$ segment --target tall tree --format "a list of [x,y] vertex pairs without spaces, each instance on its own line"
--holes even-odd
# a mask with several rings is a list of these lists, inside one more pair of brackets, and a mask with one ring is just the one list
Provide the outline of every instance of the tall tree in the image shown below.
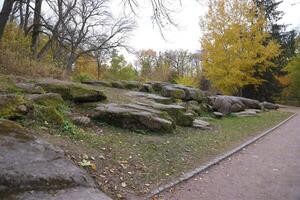
[[203,36],[201,40],[203,51],[202,57],[203,61],[204,72],[207,78],[211,81],[214,88],[225,94],[230,94],[241,95],[241,89],[247,85],[254,85],[259,86],[265,79],[255,76],[256,73],[262,73],[268,70],[273,64],[272,59],[279,55],[280,51],[280,45],[275,42],[277,41],[269,40],[265,43],[270,36],[266,30],[267,26],[266,19],[262,12],[257,12],[256,6],[253,2],[245,0],[209,0],[209,10],[205,17],[202,18],[201,23],[203,31]]
[[284,1],[272,0],[253,0],[260,12],[263,12],[267,20],[267,30],[270,34],[270,38],[268,38],[266,42],[270,39],[276,40],[281,46],[281,52],[279,56],[273,59],[274,67],[270,67],[266,72],[262,73],[257,73],[256,76],[265,80],[262,84],[258,86],[252,85],[248,85],[243,88],[243,96],[257,99],[263,101],[274,101],[274,97],[279,96],[283,88],[283,87],[278,80],[278,76],[279,77],[286,74],[284,68],[288,63],[291,58],[295,55],[295,40],[296,34],[294,30],[290,31],[286,31],[287,26],[280,23],[284,13],[278,9],[279,5]]
[[9,18],[9,16],[13,8],[13,3],[14,5],[15,0],[4,0],[4,1],[1,12],[0,13],[0,41],[2,37],[8,20]]

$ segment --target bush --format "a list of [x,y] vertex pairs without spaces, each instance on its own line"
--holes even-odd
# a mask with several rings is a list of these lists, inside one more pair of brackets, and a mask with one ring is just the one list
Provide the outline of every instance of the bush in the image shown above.
[[182,76],[177,78],[176,77],[175,82],[178,84],[186,86],[195,87],[199,87],[199,82],[198,78],[194,77],[186,76]]
[[37,61],[32,58],[30,47],[31,38],[25,35],[23,31],[17,27],[14,23],[9,23],[6,27],[2,40],[0,44],[0,73],[5,74],[10,74],[23,76],[36,77],[49,77],[49,76],[57,78],[61,78],[62,71],[47,61]]

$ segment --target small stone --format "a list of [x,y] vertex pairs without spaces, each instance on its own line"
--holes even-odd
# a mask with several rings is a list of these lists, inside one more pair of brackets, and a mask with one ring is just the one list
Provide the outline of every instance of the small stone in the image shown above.
[[213,113],[216,118],[223,118],[224,116],[224,114],[220,112],[215,112]]

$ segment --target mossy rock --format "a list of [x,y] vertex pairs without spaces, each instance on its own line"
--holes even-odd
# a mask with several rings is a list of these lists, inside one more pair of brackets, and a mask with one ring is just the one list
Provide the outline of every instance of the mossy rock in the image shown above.
[[26,98],[27,99],[31,102],[39,105],[55,107],[56,108],[62,105],[64,105],[64,102],[60,94],[52,93],[48,93],[44,94],[41,94],[27,95]]
[[48,124],[57,125],[63,125],[65,120],[64,119],[63,115],[54,107],[50,106],[34,105],[33,112],[33,118],[41,122],[47,122]]
[[16,86],[15,81],[10,78],[11,77],[5,76],[0,76],[0,93],[20,93],[23,91],[17,87]]
[[152,86],[151,84],[143,84],[139,91],[142,92],[150,93],[154,93],[155,91]]
[[21,125],[16,122],[9,120],[4,119],[0,119],[0,131],[1,129],[0,134],[2,135],[9,134],[7,133],[12,132],[17,133],[25,130]]
[[20,109],[20,106],[22,106],[26,105],[27,102],[26,101],[23,97],[23,96],[15,94],[9,94],[7,95],[0,95],[0,115],[1,117],[10,119],[13,118],[17,118],[22,116],[25,114],[24,110]]
[[84,84],[96,86],[113,87],[112,86],[112,85],[109,81],[103,80],[99,80],[95,81],[83,81],[82,83]]
[[43,88],[34,84],[30,83],[17,83],[16,86],[18,89],[25,93],[34,94],[44,94],[45,92]]
[[122,85],[123,84],[125,89],[132,90],[140,90],[142,87],[142,83],[141,83],[137,81],[122,81]]
[[106,95],[100,90],[83,84],[64,81],[62,81],[51,79],[47,79],[43,80],[39,80],[37,84],[43,88],[46,92],[53,93],[57,93],[61,95],[64,100],[74,101],[76,103],[85,103],[102,101],[107,99]]
[[171,86],[165,86],[163,87],[161,92],[162,96],[167,97],[173,98],[176,99],[184,99],[185,97],[185,92],[184,90],[175,88]]
[[125,89],[125,87],[123,83],[119,81],[112,81],[111,84],[113,88],[124,89]]

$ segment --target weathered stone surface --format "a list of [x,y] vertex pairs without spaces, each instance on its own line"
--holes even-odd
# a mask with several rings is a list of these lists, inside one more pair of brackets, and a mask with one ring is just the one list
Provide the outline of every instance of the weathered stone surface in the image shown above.
[[186,102],[183,102],[178,105],[181,105],[185,107],[187,111],[192,111],[198,114],[198,115],[201,114],[202,110],[202,108],[200,104],[196,101],[190,101]]
[[154,94],[145,93],[141,92],[128,92],[127,95],[133,97],[141,98],[143,99],[154,100],[156,102],[165,104],[169,104],[173,102],[174,101],[170,98],[164,97]]
[[114,125],[122,128],[138,130],[139,129],[143,130],[147,130],[157,132],[164,132],[168,133],[173,132],[174,128],[175,128],[174,124],[170,121],[162,118],[158,115],[155,114],[148,111],[142,111],[138,109],[133,108],[129,108],[125,106],[116,104],[100,104],[95,110],[91,117],[92,119],[102,121],[112,125]]
[[252,117],[257,116],[257,112],[254,110],[249,110],[251,109],[240,112],[232,113],[233,116],[240,117]]
[[219,112],[213,112],[214,116],[217,118],[223,118],[224,116],[224,114]]
[[171,86],[169,85],[165,86],[164,86],[161,91],[162,96],[167,97],[178,99],[184,99],[185,97],[185,91],[183,89],[179,89]]
[[118,81],[112,81],[111,83],[112,87],[121,89],[125,89],[125,88],[122,82]]
[[[67,199],[67,192],[73,197],[72,200],[79,200],[81,195],[88,197],[89,193],[86,189],[88,188],[92,191],[95,186],[93,181],[84,170],[80,169],[64,157],[64,152],[45,142],[34,137],[18,124],[14,122],[6,120],[0,120],[0,195],[1,199],[22,199],[26,200],[35,199]],[[91,192],[92,197],[98,193],[95,192]],[[57,194],[59,198],[56,197],[52,194]],[[71,191],[72,188],[76,190]]]
[[57,107],[64,104],[64,102],[60,94],[52,93],[48,93],[44,94],[40,94],[26,95],[25,98],[29,101],[34,103],[37,104],[45,106],[50,106]]
[[125,89],[132,90],[140,90],[142,87],[143,86],[141,82],[135,81],[122,81],[122,83]]
[[183,90],[185,93],[185,95],[183,99],[182,100],[188,101],[195,100],[193,101],[201,102],[203,100],[203,96],[204,96],[201,90],[196,88],[189,87],[180,85],[172,85],[172,87]]
[[64,100],[68,100],[73,101],[76,103],[81,103],[96,102],[105,100],[106,98],[105,94],[100,90],[83,84],[57,80],[51,79],[42,79],[37,82],[37,85],[41,86],[46,92],[53,93],[57,93],[61,95]]
[[279,109],[279,106],[275,104],[267,102],[262,102],[261,105],[264,109],[271,110],[275,110]]
[[234,112],[239,112],[249,108],[250,109],[261,109],[261,106],[259,101],[254,100],[241,97],[229,96],[223,96],[219,95],[221,96],[213,96],[209,97],[210,101],[211,106],[212,104],[213,109],[226,115],[227,114]]
[[109,81],[103,80],[99,80],[95,81],[84,81],[81,83],[95,86],[113,87],[112,86],[112,85]]
[[140,92],[154,93],[154,90],[151,84],[143,84],[140,90]]
[[170,83],[155,81],[151,81],[149,82],[146,83],[152,85],[152,86],[154,90],[154,91],[159,92],[161,92],[164,86],[170,85]]
[[204,121],[199,119],[197,119],[193,121],[193,127],[196,128],[204,130],[212,130],[212,127],[209,122]]
[[28,83],[18,83],[17,82],[16,87],[22,90],[27,93],[34,94],[44,94],[45,92],[42,87],[38,86],[34,84]]
[[151,102],[147,103],[138,103],[138,104],[143,106],[148,107],[168,113],[168,114],[176,123],[176,125],[185,126],[191,126],[194,119],[194,115],[186,114],[186,110],[183,106],[172,104],[169,105]]
[[12,94],[7,94],[1,95],[0,93],[0,115],[1,117],[10,118],[16,118],[26,114],[22,108],[21,106],[25,106],[26,102],[23,96]]

